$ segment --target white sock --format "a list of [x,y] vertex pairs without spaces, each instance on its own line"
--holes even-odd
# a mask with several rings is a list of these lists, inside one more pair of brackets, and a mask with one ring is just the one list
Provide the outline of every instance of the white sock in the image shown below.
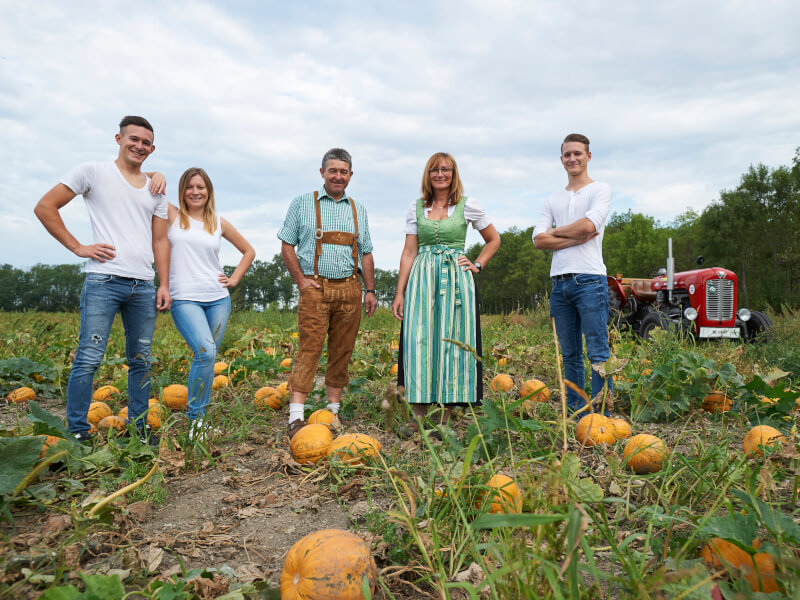
[[299,420],[304,421],[304,404],[296,403],[289,403],[289,423]]
[[332,402],[327,404],[326,409],[333,413],[333,414],[337,415],[340,407],[340,403],[338,402],[334,403]]

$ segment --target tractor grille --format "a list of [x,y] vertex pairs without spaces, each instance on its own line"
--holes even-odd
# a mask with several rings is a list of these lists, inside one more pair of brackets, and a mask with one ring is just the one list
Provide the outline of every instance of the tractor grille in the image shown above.
[[726,279],[711,279],[706,282],[706,315],[709,320],[714,321],[726,321],[733,318],[734,302],[734,281]]

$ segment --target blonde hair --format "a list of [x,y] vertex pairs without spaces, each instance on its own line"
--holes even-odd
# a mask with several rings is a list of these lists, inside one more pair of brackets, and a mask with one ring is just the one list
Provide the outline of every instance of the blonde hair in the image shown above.
[[204,213],[203,218],[204,224],[204,228],[209,234],[213,234],[217,227],[217,218],[214,197],[213,184],[203,168],[193,167],[186,170],[182,175],[179,182],[179,206],[180,228],[185,230],[190,228],[188,211],[185,199],[185,193],[188,186],[189,182],[195,175],[199,175],[203,180],[206,186],[208,193],[208,198],[204,208]]
[[452,156],[444,152],[437,152],[427,162],[423,174],[421,190],[424,207],[432,206],[434,198],[434,192],[431,180],[430,170],[436,167],[440,160],[444,159],[448,161],[452,169],[452,177],[448,196],[450,205],[456,205],[460,200],[463,195],[463,185],[460,179],[456,162]]

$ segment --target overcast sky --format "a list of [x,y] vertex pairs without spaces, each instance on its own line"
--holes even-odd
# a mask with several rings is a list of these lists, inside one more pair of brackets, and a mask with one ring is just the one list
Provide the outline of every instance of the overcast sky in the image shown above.
[[[218,210],[254,244],[259,259],[269,261],[280,249],[276,235],[292,196],[320,187],[320,157],[330,147],[341,146],[353,153],[355,174],[347,191],[367,206],[377,267],[396,269],[403,243],[402,227],[407,207],[418,196],[424,163],[435,151],[448,151],[456,157],[467,192],[483,205],[500,231],[534,224],[546,196],[567,183],[558,158],[560,142],[567,133],[582,132],[592,140],[591,176],[612,185],[614,212],[638,211],[668,222],[690,207],[699,212],[724,189],[734,188],[749,164],[789,165],[800,142],[800,4],[795,0],[768,1],[566,2],[501,0],[474,2],[293,1],[27,2],[0,0],[0,165],[0,209],[2,213],[0,262],[26,268],[36,263],[81,262],[47,234],[31,212],[36,202],[67,170],[84,161],[114,159],[116,125],[124,114],[140,114],[154,123],[156,149],[144,166],[167,174],[170,200],[176,201],[178,176],[189,166],[203,166],[214,181]],[[84,243],[92,243],[84,202],[79,196],[61,211],[69,229]],[[222,263],[236,264],[239,253],[226,244]]]

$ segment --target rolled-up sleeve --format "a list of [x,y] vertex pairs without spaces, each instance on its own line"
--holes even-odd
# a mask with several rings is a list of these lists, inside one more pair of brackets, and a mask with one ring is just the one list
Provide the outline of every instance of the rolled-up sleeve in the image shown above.
[[277,235],[280,240],[296,247],[299,242],[300,226],[299,215],[298,215],[300,199],[299,197],[292,201],[286,215],[284,223]]
[[532,240],[535,240],[536,236],[547,231],[546,230],[554,226],[554,220],[551,207],[551,200],[549,197],[545,202],[532,234]]
[[593,194],[589,208],[584,216],[591,221],[595,226],[595,231],[600,231],[605,224],[607,218],[610,211],[611,203],[611,188],[606,184],[601,184],[598,190]]
[[369,254],[373,252],[373,246],[369,230],[368,216],[366,209],[362,206],[357,205],[359,224],[359,236],[357,244],[357,248],[360,256],[365,254]]

